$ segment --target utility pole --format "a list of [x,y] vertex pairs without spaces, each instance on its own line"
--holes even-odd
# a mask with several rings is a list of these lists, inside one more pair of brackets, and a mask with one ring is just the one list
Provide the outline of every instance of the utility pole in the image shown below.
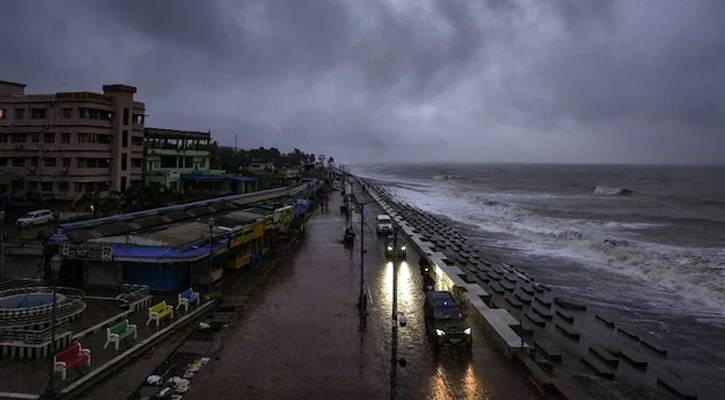
[[208,288],[209,296],[212,297],[212,293],[213,275],[212,271],[213,265],[213,229],[215,222],[214,218],[210,217],[208,221],[209,231],[209,236],[208,241],[209,245],[208,272],[208,277],[209,281],[208,284]]
[[364,252],[365,254],[364,245],[364,207],[365,203],[360,203],[360,279],[359,300],[358,304],[360,320],[360,324],[359,329],[362,331],[366,330],[367,304],[364,287],[365,283],[364,272]]
[[390,389],[390,399],[393,400],[397,399],[397,369],[398,361],[397,357],[398,337],[398,323],[397,300],[397,286],[398,282],[397,265],[397,226],[393,226],[393,251],[394,255],[393,260],[393,276],[392,309],[392,332],[391,355]]

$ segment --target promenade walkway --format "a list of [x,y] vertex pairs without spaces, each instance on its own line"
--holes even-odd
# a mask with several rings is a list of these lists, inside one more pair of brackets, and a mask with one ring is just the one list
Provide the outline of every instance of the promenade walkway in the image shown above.
[[377,399],[387,397],[387,375],[383,368],[385,356],[378,353],[375,341],[358,332],[357,301],[359,272],[352,249],[347,249],[340,243],[345,227],[345,216],[339,212],[341,197],[339,193],[332,193],[329,204],[329,211],[316,211],[307,223],[305,237],[297,248],[280,257],[277,268],[265,286],[249,299],[242,315],[230,328],[217,355],[195,379],[191,389],[185,397],[190,400],[216,398],[273,399]]

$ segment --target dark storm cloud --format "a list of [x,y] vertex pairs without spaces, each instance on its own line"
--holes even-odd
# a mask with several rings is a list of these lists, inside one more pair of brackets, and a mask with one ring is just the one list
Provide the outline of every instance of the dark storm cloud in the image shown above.
[[95,0],[91,1],[13,1],[0,4],[0,32],[4,35],[0,79],[24,81],[32,93],[65,90],[95,90],[105,83],[120,82],[139,86],[138,98],[147,103],[149,125],[211,131],[222,144],[232,145],[236,134],[242,147],[275,146],[286,152],[295,147],[352,161],[383,160],[691,162],[717,162],[725,159],[725,102],[725,2],[717,0],[592,0],[559,0],[548,2],[529,0],[380,0],[376,1],[302,0],[134,1]]

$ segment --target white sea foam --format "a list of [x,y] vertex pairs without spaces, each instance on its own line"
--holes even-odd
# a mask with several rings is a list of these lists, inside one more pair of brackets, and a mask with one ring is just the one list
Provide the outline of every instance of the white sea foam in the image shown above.
[[530,254],[558,257],[574,260],[588,268],[600,268],[632,277],[641,281],[671,290],[712,308],[716,315],[722,315],[725,304],[725,279],[719,278],[725,269],[725,250],[709,248],[686,248],[648,243],[628,237],[622,230],[644,229],[657,224],[560,219],[539,215],[509,203],[464,192],[456,192],[455,185],[447,181],[434,184],[422,196],[420,191],[399,186],[388,189],[401,199],[423,210],[444,215],[461,222],[476,224],[481,230],[509,234],[519,239],[510,245]]

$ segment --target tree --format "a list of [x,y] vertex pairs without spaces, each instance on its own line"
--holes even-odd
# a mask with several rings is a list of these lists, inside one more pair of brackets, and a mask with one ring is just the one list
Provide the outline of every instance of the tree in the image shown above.
[[327,162],[328,166],[330,166],[334,165],[335,161],[333,157],[329,157],[328,161]]

